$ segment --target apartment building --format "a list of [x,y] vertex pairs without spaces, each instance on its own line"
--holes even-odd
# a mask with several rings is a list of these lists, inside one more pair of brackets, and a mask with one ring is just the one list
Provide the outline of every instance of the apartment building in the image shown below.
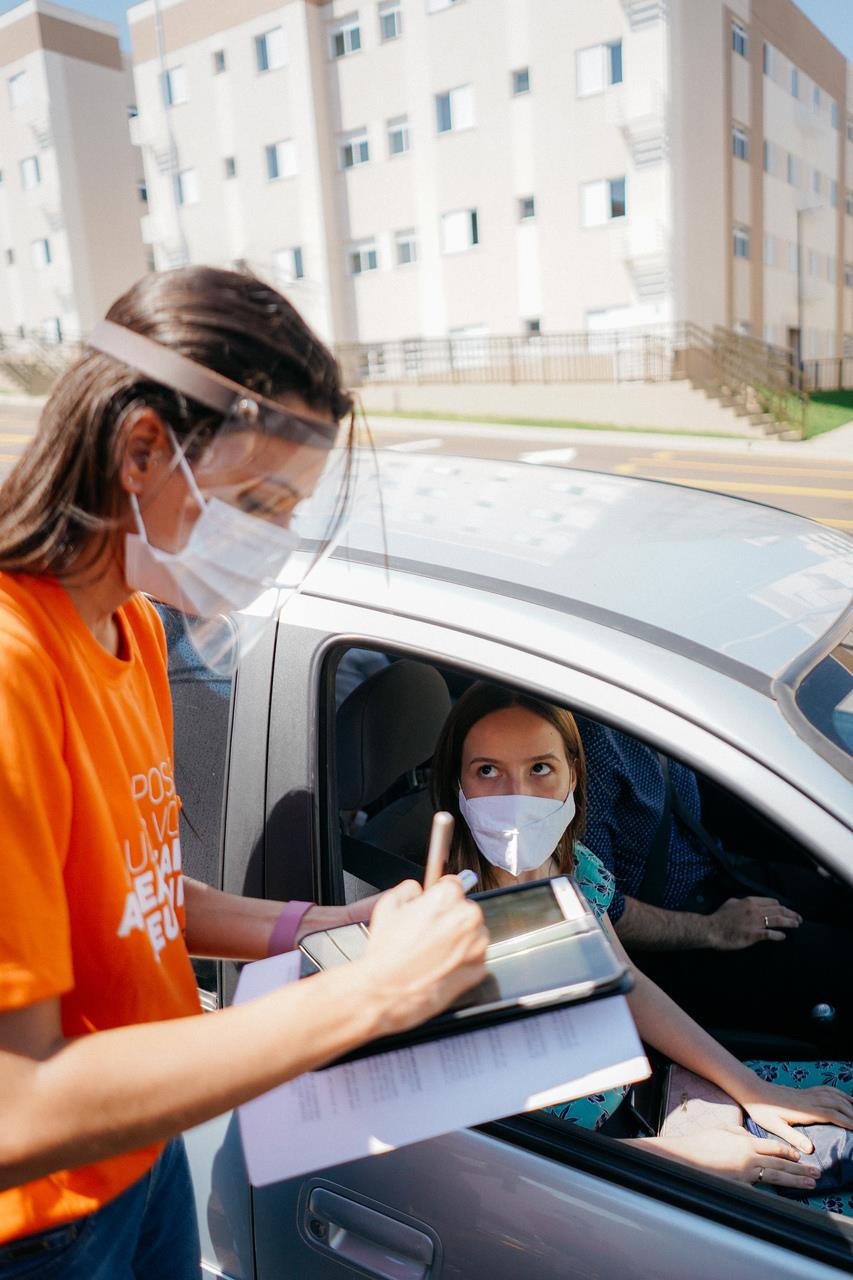
[[116,28],[44,0],[28,0],[0,17],[0,333],[5,340],[35,333],[50,341],[75,338],[89,330],[113,299],[148,268],[140,231],[139,206],[144,190],[141,165],[128,137],[128,110],[133,102],[132,71],[122,58]]
[[149,202],[143,230],[158,268],[189,261],[245,265],[279,284],[325,336],[336,341],[621,328],[684,320],[732,326],[782,344],[802,342],[804,356],[835,354],[853,327],[853,174],[850,67],[790,0],[360,0],[146,0],[129,10],[139,115],[133,130],[144,160]]

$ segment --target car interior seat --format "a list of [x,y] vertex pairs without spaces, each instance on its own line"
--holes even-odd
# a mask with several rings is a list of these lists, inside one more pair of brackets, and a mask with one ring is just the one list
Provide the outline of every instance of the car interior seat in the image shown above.
[[338,806],[341,813],[343,862],[346,869],[380,889],[421,871],[426,850],[433,810],[428,785],[420,769],[431,759],[439,734],[452,705],[444,676],[428,664],[402,658],[369,676],[348,695],[338,710],[336,720],[336,747]]

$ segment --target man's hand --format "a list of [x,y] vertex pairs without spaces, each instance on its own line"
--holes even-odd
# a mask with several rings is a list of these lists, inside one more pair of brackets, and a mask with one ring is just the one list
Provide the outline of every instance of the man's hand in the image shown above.
[[744,898],[730,898],[715,912],[706,917],[707,937],[706,945],[713,949],[726,950],[741,950],[763,941],[784,941],[786,934],[784,930],[797,928],[802,922],[802,916],[783,906],[776,899],[752,896]]

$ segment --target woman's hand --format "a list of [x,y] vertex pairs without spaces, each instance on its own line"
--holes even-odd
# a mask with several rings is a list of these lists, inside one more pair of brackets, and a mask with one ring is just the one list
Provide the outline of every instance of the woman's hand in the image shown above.
[[847,1094],[832,1086],[816,1086],[802,1089],[773,1084],[755,1077],[754,1084],[745,1095],[736,1098],[756,1123],[790,1143],[803,1153],[810,1154],[814,1148],[808,1137],[790,1126],[819,1123],[831,1123],[853,1131],[853,1101]]
[[370,993],[384,1012],[379,1034],[388,1034],[414,1026],[437,1014],[485,976],[485,955],[488,937],[480,907],[466,897],[462,885],[456,876],[445,876],[426,892],[415,881],[406,881],[381,895],[372,912],[369,942],[364,957],[355,963],[368,982]]
[[744,1129],[733,1127],[700,1130],[689,1137],[640,1139],[658,1150],[692,1166],[747,1184],[768,1184],[791,1187],[806,1191],[814,1189],[820,1170],[785,1143],[776,1139],[758,1139]]

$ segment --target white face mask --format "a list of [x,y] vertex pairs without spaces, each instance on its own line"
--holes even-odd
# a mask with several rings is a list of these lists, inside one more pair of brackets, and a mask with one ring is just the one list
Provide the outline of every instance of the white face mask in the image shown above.
[[179,552],[169,552],[153,546],[148,540],[135,493],[129,496],[138,532],[125,535],[125,577],[128,585],[180,610],[206,618],[246,608],[279,573],[300,540],[294,531],[274,525],[215,498],[205,500],[184,457],[179,455],[179,465],[201,510],[185,546]]
[[515,876],[541,867],[552,854],[575,814],[574,794],[571,790],[564,801],[525,795],[501,795],[467,798],[459,787],[459,808],[479,850],[492,865]]

